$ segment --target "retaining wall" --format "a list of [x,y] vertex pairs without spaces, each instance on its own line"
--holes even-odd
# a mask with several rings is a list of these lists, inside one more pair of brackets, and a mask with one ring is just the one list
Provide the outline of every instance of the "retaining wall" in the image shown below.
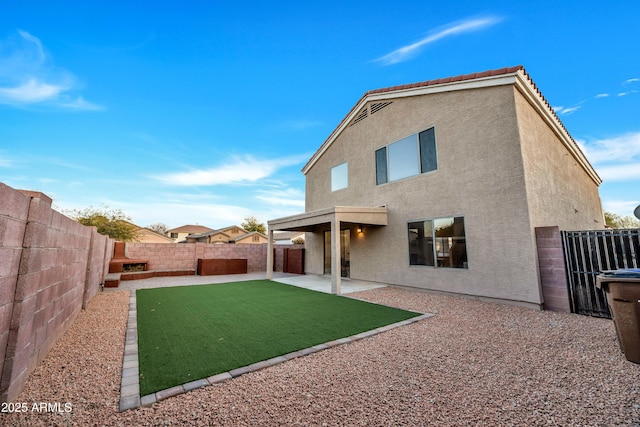
[[107,272],[108,261],[113,250],[113,240],[99,234],[95,227],[86,227],[56,211],[51,208],[52,199],[42,193],[16,190],[0,182],[0,402],[8,402],[18,396],[28,376],[75,319],[79,312],[97,292]]

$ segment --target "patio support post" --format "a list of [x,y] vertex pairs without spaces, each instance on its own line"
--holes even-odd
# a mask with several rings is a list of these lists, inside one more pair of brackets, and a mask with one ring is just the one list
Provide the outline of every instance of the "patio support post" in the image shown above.
[[274,252],[274,235],[273,231],[270,227],[268,231],[267,262],[267,267],[266,265],[267,272],[266,276],[269,280],[273,279],[273,272],[274,258],[273,260]]
[[341,295],[341,261],[340,220],[337,212],[333,217],[331,223],[331,279],[332,287],[331,292],[334,294]]

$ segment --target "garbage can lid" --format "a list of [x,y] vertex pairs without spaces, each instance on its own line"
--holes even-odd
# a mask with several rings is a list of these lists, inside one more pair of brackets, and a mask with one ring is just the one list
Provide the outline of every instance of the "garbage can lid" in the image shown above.
[[622,269],[614,270],[603,272],[607,276],[612,277],[616,277],[621,278],[619,277],[628,278],[640,278],[640,268],[635,268],[637,269]]

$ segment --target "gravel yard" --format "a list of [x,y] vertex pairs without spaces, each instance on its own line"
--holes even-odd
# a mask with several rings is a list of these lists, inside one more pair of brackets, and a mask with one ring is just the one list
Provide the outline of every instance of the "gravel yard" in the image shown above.
[[[381,288],[358,293],[353,296],[406,309],[438,314],[431,318],[372,337],[300,358],[225,382],[164,400],[149,407],[118,413],[119,392],[129,291],[99,293],[31,376],[17,402],[25,402],[30,409],[37,402],[61,402],[62,413],[40,413],[32,410],[19,414],[1,414],[0,422],[9,425],[223,425],[227,426],[270,425],[391,425],[473,426],[532,425],[592,426],[640,425],[640,366],[627,361],[619,350],[612,321],[576,315],[544,312],[453,297],[388,288]],[[69,412],[64,411],[66,402],[72,404]]]

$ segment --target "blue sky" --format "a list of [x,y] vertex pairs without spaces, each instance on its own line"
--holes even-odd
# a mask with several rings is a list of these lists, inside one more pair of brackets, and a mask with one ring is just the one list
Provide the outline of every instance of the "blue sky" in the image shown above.
[[391,2],[202,2],[77,1],[39,2],[26,0],[18,2],[0,2],[0,181],[15,188],[41,191],[52,197],[59,211],[106,206],[123,210],[140,226],[161,222],[170,227],[197,223],[215,228],[238,223],[251,214],[263,221],[304,211],[304,177],[300,170],[366,90],[523,64],[603,179],[600,191],[604,209],[628,216],[640,202],[640,53],[640,2],[568,1],[479,1],[427,2],[398,0]]

